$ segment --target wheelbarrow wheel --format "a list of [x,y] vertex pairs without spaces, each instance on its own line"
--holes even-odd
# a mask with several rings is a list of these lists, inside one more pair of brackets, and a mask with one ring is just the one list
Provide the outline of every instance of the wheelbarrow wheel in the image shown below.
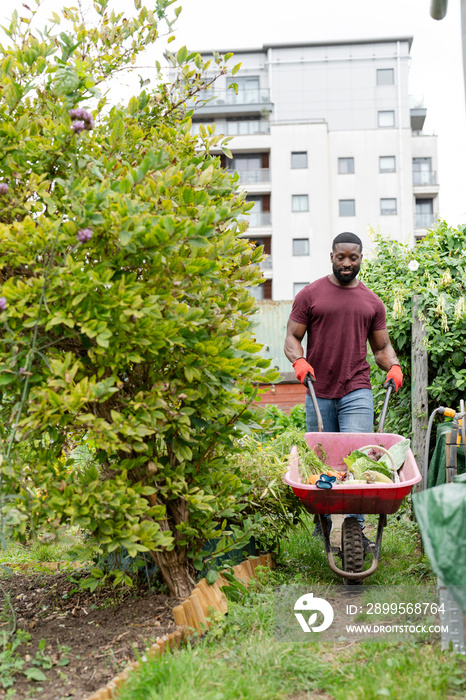
[[[341,546],[342,554],[342,569],[349,573],[357,573],[363,571],[364,559],[364,553],[362,531],[360,524],[356,518],[350,518],[346,517],[343,521],[342,530],[342,542]],[[347,579],[348,585],[358,585],[362,584],[362,579]]]

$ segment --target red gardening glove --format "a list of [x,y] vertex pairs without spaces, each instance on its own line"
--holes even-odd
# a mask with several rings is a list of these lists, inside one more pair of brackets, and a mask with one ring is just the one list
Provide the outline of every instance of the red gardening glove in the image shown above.
[[401,368],[399,365],[393,364],[387,374],[384,386],[385,388],[387,383],[390,379],[393,379],[395,386],[395,392],[402,386],[403,380],[403,376]]
[[295,361],[292,365],[294,369],[296,377],[304,386],[305,384],[305,380],[308,373],[310,373],[315,381],[315,375],[314,370],[310,364],[302,357]]

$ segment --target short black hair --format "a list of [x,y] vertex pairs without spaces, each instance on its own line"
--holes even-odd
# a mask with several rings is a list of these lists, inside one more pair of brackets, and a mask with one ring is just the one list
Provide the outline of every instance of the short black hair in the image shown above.
[[332,244],[332,250],[334,250],[336,245],[343,243],[349,243],[359,245],[361,253],[363,248],[361,239],[355,234],[351,232],[342,232],[335,237]]

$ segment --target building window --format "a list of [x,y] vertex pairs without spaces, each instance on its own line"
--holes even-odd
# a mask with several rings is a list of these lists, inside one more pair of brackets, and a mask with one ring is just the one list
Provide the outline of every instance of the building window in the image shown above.
[[354,174],[354,157],[344,157],[342,158],[338,158],[338,174]]
[[394,68],[389,68],[387,69],[377,69],[377,85],[394,85]]
[[391,173],[396,171],[396,161],[395,156],[379,156],[379,173]]
[[417,158],[413,158],[413,185],[427,185],[436,184],[436,176],[432,169],[432,159],[429,157],[421,157]]
[[271,226],[270,195],[268,194],[266,195],[248,195],[246,198],[246,202],[253,202],[254,206],[249,211],[246,215],[239,217],[248,221],[250,228],[256,227],[267,226]]
[[415,228],[426,228],[433,226],[434,222],[433,203],[433,198],[417,198],[415,201]]
[[355,199],[345,199],[343,200],[339,200],[339,216],[343,217],[348,216],[355,216]]
[[302,195],[292,195],[292,212],[305,212],[309,211],[308,198],[308,194]]
[[308,167],[307,158],[307,151],[302,152],[291,152],[291,169],[303,169]]
[[263,283],[253,287],[247,287],[247,289],[249,293],[256,301],[260,301],[264,300],[265,297],[264,292],[264,285]]
[[229,103],[238,104],[248,104],[260,102],[260,81],[258,76],[248,76],[250,77],[230,78],[228,84],[237,84],[237,95],[231,88],[228,92]]
[[310,254],[309,249],[309,238],[300,238],[298,239],[293,239],[292,244],[293,256],[307,256]]
[[378,111],[378,127],[384,128],[395,127],[395,113],[392,109],[388,111],[386,110],[384,111]]
[[293,284],[293,297],[294,297],[303,289],[310,283],[308,282],[297,282]]
[[397,205],[396,198],[382,198],[380,201],[380,211],[381,215],[397,215]]

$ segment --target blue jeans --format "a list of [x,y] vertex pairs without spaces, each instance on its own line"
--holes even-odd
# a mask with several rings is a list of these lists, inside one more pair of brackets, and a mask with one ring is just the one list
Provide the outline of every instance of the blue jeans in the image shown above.
[[[324,432],[335,432],[368,433],[373,432],[374,411],[373,406],[373,397],[371,389],[358,389],[339,399],[328,399],[317,397],[317,401],[322,417]],[[308,432],[318,432],[317,418],[310,395],[307,395],[305,404],[306,412],[306,426]],[[364,514],[350,514],[345,517],[356,517],[362,526],[364,522]]]

